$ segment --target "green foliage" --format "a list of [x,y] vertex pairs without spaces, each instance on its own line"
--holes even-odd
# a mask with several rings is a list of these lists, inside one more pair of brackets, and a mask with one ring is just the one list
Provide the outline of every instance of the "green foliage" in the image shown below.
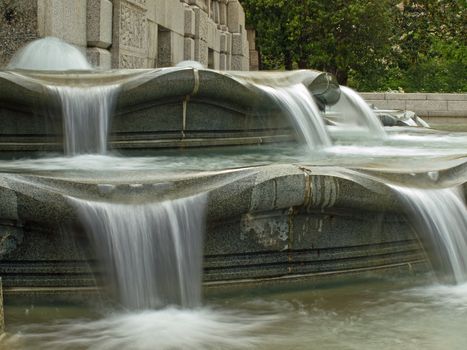
[[247,22],[257,30],[258,46],[261,53],[261,69],[285,69],[308,68],[327,71],[335,74],[341,84],[347,84],[361,91],[400,89],[407,91],[467,91],[466,34],[466,0],[282,0],[241,0],[247,14]]

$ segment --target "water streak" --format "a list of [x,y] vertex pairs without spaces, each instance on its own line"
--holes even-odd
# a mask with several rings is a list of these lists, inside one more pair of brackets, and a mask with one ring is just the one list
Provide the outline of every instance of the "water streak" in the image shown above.
[[107,138],[109,130],[111,113],[115,105],[119,89],[119,85],[105,85],[101,86],[48,86],[52,93],[58,96],[61,103],[64,126],[65,150],[66,154],[70,155],[85,154],[105,154],[107,149]]
[[332,116],[331,118],[339,124],[362,127],[366,130],[368,136],[372,138],[384,139],[386,137],[386,133],[378,117],[362,97],[355,91],[345,86],[341,86],[341,98],[337,104],[329,108],[329,111]]
[[131,309],[150,309],[174,304],[192,308],[201,304],[202,256],[206,195],[197,195],[159,203],[141,204],[117,204],[71,199],[72,204],[76,206],[88,232],[96,247],[96,252],[105,263],[111,279],[123,305]]
[[303,138],[310,149],[313,150],[331,145],[331,140],[328,134],[321,114],[317,105],[308,89],[302,84],[296,84],[285,87],[274,87],[262,85],[257,85],[257,87],[263,90],[275,100],[293,122],[297,130]]
[[398,186],[391,186],[401,197],[407,206],[413,214],[414,220],[417,224],[422,234],[428,234],[435,248],[438,252],[438,256],[443,268],[447,268],[452,274],[457,284],[467,282],[467,208],[463,198],[459,189],[455,188],[435,189],[424,189],[410,188]]

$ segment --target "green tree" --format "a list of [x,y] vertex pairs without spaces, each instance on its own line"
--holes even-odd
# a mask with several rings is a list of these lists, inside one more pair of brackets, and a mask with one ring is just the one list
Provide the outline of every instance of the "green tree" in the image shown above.
[[353,72],[365,77],[376,86],[383,71],[384,59],[391,48],[392,25],[395,9],[393,0],[293,0],[243,0],[242,2],[246,10],[249,23],[257,29],[258,44],[263,58],[262,69],[272,69],[313,68],[327,71],[335,74],[341,84],[347,84],[349,77]]
[[467,32],[467,0],[273,0],[241,0],[247,14],[247,22],[257,30],[258,45],[262,56],[261,69],[288,69],[305,68],[323,70],[333,73],[341,84],[349,85],[360,90],[371,90],[402,89],[406,91],[467,91],[467,53],[466,48]]
[[398,49],[395,54],[400,75],[393,81],[389,81],[389,85],[399,85],[406,91],[467,91],[467,48],[466,44],[467,36],[467,2],[463,0],[406,0],[400,4],[400,10],[396,19],[398,31],[398,40],[394,43]]

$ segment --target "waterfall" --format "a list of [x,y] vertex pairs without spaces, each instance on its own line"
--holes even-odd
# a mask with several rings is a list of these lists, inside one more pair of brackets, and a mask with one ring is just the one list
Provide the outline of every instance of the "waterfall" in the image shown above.
[[310,149],[313,150],[331,145],[331,141],[326,129],[324,122],[317,105],[308,89],[302,84],[297,84],[285,87],[275,87],[260,85],[256,86],[264,91],[275,100],[293,122],[296,129],[303,138]]
[[370,138],[384,139],[387,136],[383,126],[378,117],[363,98],[355,91],[345,86],[340,86],[341,92],[341,96],[339,102],[333,106],[329,107],[329,112],[338,112],[334,117],[338,122],[344,125],[353,125],[365,128]]
[[95,246],[97,255],[105,264],[112,283],[118,293],[122,305],[131,309],[143,309],[156,308],[168,305],[180,305],[184,307],[194,307],[201,304],[203,237],[205,218],[206,196],[205,194],[158,203],[142,204],[118,204],[88,201],[72,198],[71,202],[76,208]]
[[64,127],[65,151],[67,155],[88,154],[105,154],[107,149],[107,138],[109,130],[110,118],[115,103],[119,88],[119,85],[105,85],[101,86],[48,86],[52,93],[58,96],[61,103],[62,109]]
[[436,250],[442,266],[452,273],[457,284],[467,282],[467,208],[460,190],[456,188],[436,189],[420,189],[397,186],[391,186],[401,197],[408,208],[413,215],[413,220],[417,225],[422,234],[428,235]]

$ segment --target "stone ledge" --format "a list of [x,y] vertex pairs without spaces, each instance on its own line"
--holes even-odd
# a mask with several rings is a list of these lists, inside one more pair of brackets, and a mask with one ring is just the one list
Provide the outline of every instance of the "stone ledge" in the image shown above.
[[369,103],[380,109],[405,109],[412,110],[423,117],[449,117],[458,118],[467,117],[467,94],[465,93],[414,93],[361,93],[362,97]]

